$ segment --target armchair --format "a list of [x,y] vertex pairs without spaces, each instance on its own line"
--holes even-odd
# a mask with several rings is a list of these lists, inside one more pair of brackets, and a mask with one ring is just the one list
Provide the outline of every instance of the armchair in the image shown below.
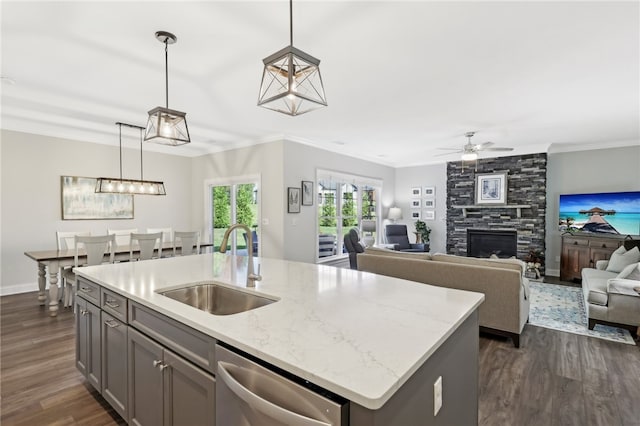
[[345,234],[343,239],[345,248],[349,255],[350,269],[357,269],[357,253],[364,253],[364,245],[360,242],[360,238],[357,229],[353,228],[349,230],[349,232]]
[[409,242],[406,225],[396,224],[388,224],[385,228],[385,235],[387,244],[393,244],[395,250],[406,252],[424,252],[429,250],[429,244],[425,243],[413,244]]

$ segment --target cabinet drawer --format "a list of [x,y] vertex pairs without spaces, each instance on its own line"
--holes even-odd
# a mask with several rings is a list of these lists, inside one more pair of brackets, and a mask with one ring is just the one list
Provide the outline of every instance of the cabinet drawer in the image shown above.
[[135,302],[129,302],[129,324],[145,334],[209,372],[215,373],[215,349],[216,339],[191,328]]
[[590,247],[595,248],[611,249],[612,251],[618,248],[620,244],[620,240],[616,240],[610,239],[612,240],[604,239],[594,239],[590,241]]
[[100,286],[81,277],[78,277],[77,294],[83,298],[99,306],[100,304]]
[[563,240],[563,245],[570,245],[585,246],[589,246],[589,239],[585,238],[573,237],[564,237]]
[[124,323],[127,323],[127,299],[120,295],[111,291],[102,288],[101,293],[101,308],[105,311],[109,313]]

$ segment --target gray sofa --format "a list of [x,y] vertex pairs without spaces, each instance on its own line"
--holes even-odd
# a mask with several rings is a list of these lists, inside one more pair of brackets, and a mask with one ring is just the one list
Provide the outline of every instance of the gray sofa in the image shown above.
[[597,323],[626,328],[636,334],[640,324],[640,295],[633,288],[640,286],[640,281],[617,278],[618,273],[606,271],[607,260],[596,262],[596,268],[583,268],[581,273],[582,277],[582,287],[587,317],[589,324],[589,329],[593,329]]
[[512,338],[514,345],[519,348],[520,335],[529,317],[529,284],[527,279],[523,277],[522,262],[503,259],[479,259],[442,254],[410,253],[372,248],[367,248],[364,253],[357,254],[358,270],[439,286],[483,293],[486,299],[479,309],[479,324],[483,331]]

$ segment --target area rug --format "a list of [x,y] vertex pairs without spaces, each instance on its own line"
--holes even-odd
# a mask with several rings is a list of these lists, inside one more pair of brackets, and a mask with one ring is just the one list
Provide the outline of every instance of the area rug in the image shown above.
[[529,323],[533,325],[566,332],[588,336],[622,343],[636,345],[628,330],[599,324],[595,326],[593,330],[589,330],[582,292],[582,288],[530,281],[530,310]]

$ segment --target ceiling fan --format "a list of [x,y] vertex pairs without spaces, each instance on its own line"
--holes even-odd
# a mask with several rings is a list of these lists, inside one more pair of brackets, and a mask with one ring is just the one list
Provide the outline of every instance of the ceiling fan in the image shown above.
[[461,157],[462,161],[473,161],[478,159],[478,153],[481,151],[512,151],[514,148],[506,147],[493,147],[494,143],[492,142],[486,142],[479,144],[473,144],[470,139],[477,133],[472,131],[464,134],[468,139],[467,143],[463,145],[462,149],[454,148],[438,148],[444,150],[452,150],[453,152],[449,153],[445,153],[437,155],[438,156],[449,155],[453,153],[460,153],[463,155]]

